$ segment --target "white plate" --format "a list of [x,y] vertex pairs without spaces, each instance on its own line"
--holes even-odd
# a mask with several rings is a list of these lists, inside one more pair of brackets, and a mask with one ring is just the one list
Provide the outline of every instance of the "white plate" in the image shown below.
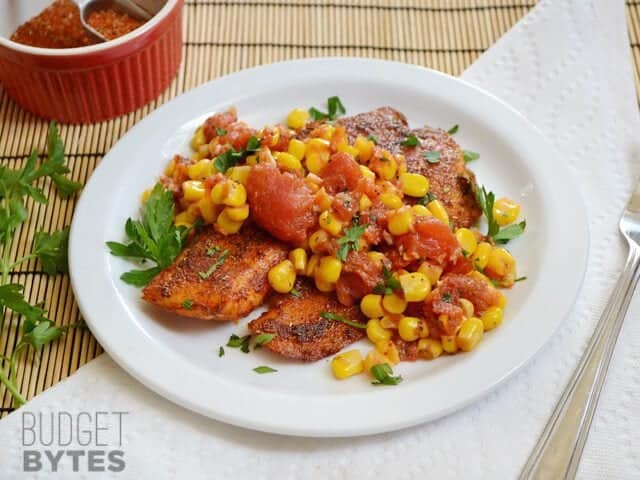
[[[221,421],[257,430],[307,436],[352,436],[388,431],[414,425],[447,414],[466,405],[490,391],[532,357],[553,334],[572,307],[583,279],[588,249],[587,222],[580,195],[561,159],[543,136],[526,119],[498,99],[458,79],[420,67],[376,60],[328,58],[279,63],[242,71],[210,82],[164,105],[139,123],[106,155],[85,188],[74,216],[70,240],[70,267],[72,283],[81,312],[101,345],[123,368],[153,390],[180,405]],[[186,319],[160,312],[141,302],[139,290],[124,284],[118,277],[133,265],[108,253],[104,242],[123,239],[125,218],[138,215],[141,192],[155,183],[171,156],[177,152],[188,153],[188,143],[196,127],[211,113],[235,105],[241,118],[256,126],[283,120],[287,112],[294,107],[324,106],[325,98],[339,94],[350,115],[388,104],[405,113],[413,126],[430,125],[446,128],[460,123],[456,140],[465,148],[480,152],[482,157],[471,165],[481,182],[499,194],[518,199],[528,223],[526,234],[508,246],[518,260],[519,274],[529,277],[509,292],[505,321],[498,330],[488,333],[475,351],[429,362],[402,363],[394,369],[406,380],[396,387],[373,387],[365,375],[338,382],[331,375],[327,359],[308,365],[284,361],[264,349],[248,354],[229,348],[221,359],[217,352],[232,333],[244,333],[246,322],[220,324]],[[277,368],[279,372],[260,376],[251,370],[260,364]],[[355,347],[367,348],[365,341]]]

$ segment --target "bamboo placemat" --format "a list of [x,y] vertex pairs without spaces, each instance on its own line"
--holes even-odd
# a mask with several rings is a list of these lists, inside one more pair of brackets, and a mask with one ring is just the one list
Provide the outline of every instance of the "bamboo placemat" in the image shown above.
[[[130,127],[157,107],[180,93],[219,76],[251,66],[288,59],[318,56],[352,56],[384,58],[427,66],[455,75],[459,74],[535,5],[534,0],[352,0],[348,2],[312,0],[188,0],[185,7],[184,58],[178,76],[162,96],[137,112],[107,122],[82,126],[60,126],[73,179],[84,183],[107,151]],[[70,375],[78,368],[101,353],[101,348],[88,330],[71,330],[67,335],[35,355],[23,356],[18,371],[19,388],[27,398],[31,398]],[[11,167],[20,166],[34,147],[44,150],[47,123],[20,110],[0,87],[0,162]],[[13,274],[11,280],[25,285],[27,298],[33,303],[43,301],[50,317],[61,325],[77,322],[80,318],[67,275],[47,276],[36,261],[29,261]],[[14,259],[32,251],[34,231],[39,228],[54,231],[70,224],[75,201],[61,201],[54,191],[47,189],[48,205],[30,204],[31,219],[18,234],[11,254]],[[635,83],[640,85],[640,1],[627,1],[627,9],[635,66]],[[0,353],[7,354],[13,349],[21,321],[16,318],[6,318],[0,342]],[[0,388],[0,418],[12,410],[10,395]]]

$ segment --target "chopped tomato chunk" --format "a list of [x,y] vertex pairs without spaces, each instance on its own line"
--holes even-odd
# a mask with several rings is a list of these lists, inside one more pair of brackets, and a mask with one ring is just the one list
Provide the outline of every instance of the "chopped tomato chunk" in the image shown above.
[[356,161],[350,155],[341,152],[333,154],[328,163],[319,174],[324,180],[323,184],[326,190],[331,194],[342,192],[348,190],[354,190],[358,187],[362,174]]
[[346,261],[343,266],[342,272],[336,286],[336,292],[339,302],[347,306],[353,305],[355,301],[370,293],[380,280],[381,270],[381,266],[377,264],[363,251],[352,252],[349,253]]
[[217,136],[217,129],[225,129],[237,121],[237,113],[234,108],[227,111],[216,113],[205,121],[202,128],[207,143]]
[[395,241],[396,245],[397,253],[400,258],[394,258],[394,264],[402,264],[407,265],[417,260],[429,260],[440,265],[444,266],[451,261],[456,261],[461,252],[459,245],[455,237],[447,225],[432,217],[422,217],[417,219],[414,225],[414,231],[397,237]]

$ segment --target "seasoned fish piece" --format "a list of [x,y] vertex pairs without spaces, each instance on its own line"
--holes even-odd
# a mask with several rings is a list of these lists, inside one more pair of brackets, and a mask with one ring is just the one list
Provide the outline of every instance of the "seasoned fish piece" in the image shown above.
[[253,334],[271,333],[276,335],[265,347],[287,358],[306,361],[315,361],[336,353],[346,346],[364,337],[364,331],[347,325],[338,321],[323,318],[319,315],[325,311],[340,315],[350,320],[365,324],[366,320],[360,312],[358,306],[346,307],[340,304],[333,293],[328,294],[320,292],[306,279],[296,281],[296,288],[300,293],[300,299],[290,294],[278,294],[271,300],[269,310],[258,318],[249,323],[249,328]]
[[240,319],[249,313],[263,302],[270,289],[267,277],[269,269],[287,257],[288,247],[252,225],[245,225],[239,234],[227,236],[217,233],[211,226],[199,234],[181,253],[171,266],[159,273],[143,290],[143,299],[160,307],[184,316],[219,321]]
[[368,137],[373,135],[376,139],[376,144],[382,148],[394,152],[398,149],[399,143],[405,139],[410,130],[405,116],[400,112],[390,107],[382,107],[375,110],[339,119],[337,123],[343,125],[349,137],[351,143],[359,136]]

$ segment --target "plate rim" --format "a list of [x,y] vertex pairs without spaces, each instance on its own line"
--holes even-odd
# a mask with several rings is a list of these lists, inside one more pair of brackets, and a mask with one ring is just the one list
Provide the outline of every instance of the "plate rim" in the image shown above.
[[[584,242],[580,247],[582,254],[577,264],[579,270],[573,273],[577,282],[573,287],[573,294],[565,303],[564,311],[555,323],[552,331],[519,361],[513,364],[490,382],[469,395],[463,400],[452,403],[448,408],[440,408],[438,412],[413,416],[400,421],[389,416],[381,417],[371,424],[358,426],[339,427],[314,424],[302,425],[284,424],[276,419],[249,419],[246,415],[228,414],[220,411],[210,404],[206,406],[176,393],[138,366],[134,366],[119,346],[117,340],[110,339],[104,326],[97,320],[98,314],[87,305],[82,277],[81,259],[92,256],[82,249],[82,223],[92,190],[115,159],[110,159],[148,124],[188,96],[197,96],[199,92],[218,84],[231,81],[235,78],[266,71],[298,67],[302,64],[307,68],[311,64],[339,66],[347,69],[362,68],[374,70],[381,68],[399,69],[457,84],[474,95],[484,96],[527,127],[527,131],[534,133],[545,148],[559,158],[559,152],[527,118],[501,99],[477,86],[464,80],[429,68],[394,61],[348,57],[318,57],[299,60],[292,60],[257,66],[217,78],[179,95],[146,116],[130,129],[107,153],[92,174],[81,195],[74,212],[69,241],[69,270],[72,288],[81,313],[91,331],[105,351],[127,372],[147,387],[174,403],[211,418],[245,428],[273,433],[311,437],[340,437],[366,435],[397,430],[445,416],[470,404],[485,396],[535,357],[572,312],[574,304],[582,289],[587,268],[590,238],[588,217],[581,193],[573,176],[564,163],[559,166],[573,201],[568,208],[579,221],[574,224],[582,230]],[[376,393],[377,398],[385,399],[393,395],[392,389]],[[268,392],[270,396],[281,397],[285,396],[277,392]],[[204,381],[200,371],[195,371],[193,382],[199,376]],[[246,385],[247,391],[260,390],[252,385]],[[93,257],[103,258],[94,252]]]

